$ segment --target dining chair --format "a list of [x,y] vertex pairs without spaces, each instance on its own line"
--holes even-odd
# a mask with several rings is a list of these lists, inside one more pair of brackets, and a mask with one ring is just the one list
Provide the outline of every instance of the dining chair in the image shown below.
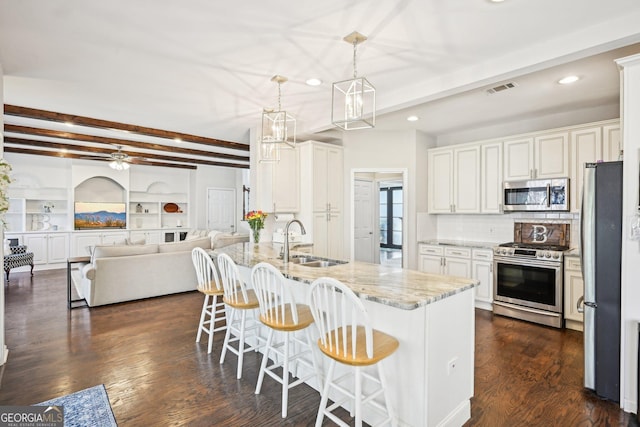
[[[242,370],[244,353],[251,351],[256,351],[263,346],[265,340],[260,335],[260,323],[254,316],[247,320],[247,313],[255,312],[259,307],[259,302],[253,289],[249,289],[242,279],[237,266],[230,256],[224,253],[218,255],[217,259],[224,290],[223,300],[228,310],[227,315],[228,322],[220,362],[224,363],[227,350],[238,356],[237,379],[242,378]],[[238,343],[237,348],[233,347],[234,342]]]
[[[192,250],[192,259],[196,273],[198,284],[197,290],[204,294],[204,300],[201,312],[197,335],[196,342],[200,342],[201,336],[204,331],[208,336],[208,354],[211,354],[214,333],[226,329],[226,323],[225,306],[223,300],[223,288],[218,275],[216,267],[210,255],[202,248],[197,247]],[[221,325],[216,328],[216,324]]]
[[[369,316],[363,304],[351,289],[336,279],[325,277],[313,281],[310,290],[310,306],[314,320],[319,331],[318,348],[330,361],[321,395],[321,400],[316,420],[316,427],[321,427],[325,415],[340,426],[349,426],[332,412],[350,400],[353,401],[351,416],[355,416],[355,427],[362,427],[362,412],[363,404],[368,404],[387,417],[377,425],[390,424],[395,427],[397,421],[394,416],[393,409],[386,388],[386,382],[381,361],[393,354],[399,345],[398,340],[388,334],[372,328]],[[336,363],[350,367],[349,373],[333,379]],[[343,395],[343,399],[335,399],[332,394],[333,405],[327,407],[328,399],[332,388]],[[377,373],[364,370],[371,365],[377,366]],[[373,399],[384,394],[384,405]],[[345,384],[344,380],[353,378],[352,388]]]
[[[255,394],[260,394],[265,373],[282,385],[282,418],[287,418],[288,400],[288,390],[314,377],[318,378],[318,370],[311,345],[311,338],[309,332],[309,326],[314,322],[309,306],[297,303],[290,288],[281,272],[272,265],[264,262],[252,267],[252,283],[259,302],[260,320],[269,330],[259,374]],[[292,370],[296,379],[290,383],[290,374]],[[279,335],[283,338],[276,342],[275,335]],[[282,368],[281,375],[276,372],[277,368]],[[302,338],[295,334],[304,331]],[[269,364],[270,355],[273,362]],[[299,376],[299,371],[305,373]],[[306,372],[301,369],[306,367]]]

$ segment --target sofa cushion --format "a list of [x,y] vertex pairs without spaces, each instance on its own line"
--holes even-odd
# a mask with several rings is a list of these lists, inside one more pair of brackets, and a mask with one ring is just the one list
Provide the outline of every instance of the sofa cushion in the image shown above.
[[193,248],[198,247],[205,249],[211,249],[211,240],[207,237],[203,237],[205,238],[201,238],[190,240],[186,240],[178,242],[168,243],[158,245],[158,252],[163,253],[170,252],[174,252],[191,251]]
[[94,248],[92,261],[97,258],[115,257],[135,255],[152,254],[158,252],[158,244],[150,244],[148,245],[127,245],[117,246],[113,245],[97,246]]

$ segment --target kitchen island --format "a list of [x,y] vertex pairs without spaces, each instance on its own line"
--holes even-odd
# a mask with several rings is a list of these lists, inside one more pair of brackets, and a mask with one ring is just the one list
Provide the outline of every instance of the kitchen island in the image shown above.
[[[473,393],[474,353],[474,288],[478,283],[473,279],[436,275],[405,269],[358,262],[352,262],[326,267],[310,267],[292,263],[284,264],[270,243],[240,243],[211,251],[212,256],[226,252],[238,265],[245,280],[249,283],[251,268],[260,262],[267,262],[278,268],[291,283],[298,301],[308,303],[308,284],[320,277],[333,277],[348,286],[360,297],[368,311],[374,327],[396,337],[400,343],[399,349],[384,362],[389,392],[399,425],[414,426],[462,426],[470,417],[470,399]],[[364,415],[364,420],[370,424],[376,423],[377,413],[371,412]],[[326,362],[318,351],[317,360],[326,366]],[[318,384],[311,381],[311,387],[319,389]]]

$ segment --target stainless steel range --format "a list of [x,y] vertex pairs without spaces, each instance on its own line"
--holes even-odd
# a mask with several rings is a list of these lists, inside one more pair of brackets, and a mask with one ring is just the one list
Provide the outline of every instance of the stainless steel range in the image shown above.
[[[568,240],[568,224],[556,224],[552,226],[545,224],[529,224],[517,223],[514,235],[518,241],[504,244],[494,248],[494,313],[559,328],[563,327],[563,262],[564,252],[570,248],[565,244]],[[563,226],[559,232],[557,225]]]

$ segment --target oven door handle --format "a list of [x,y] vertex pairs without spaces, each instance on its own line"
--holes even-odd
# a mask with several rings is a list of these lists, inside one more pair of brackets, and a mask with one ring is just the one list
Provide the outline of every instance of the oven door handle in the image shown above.
[[541,260],[537,259],[527,260],[512,258],[494,257],[494,265],[500,263],[508,265],[527,266],[532,267],[547,268],[551,268],[557,270],[562,270],[562,264],[561,262]]

